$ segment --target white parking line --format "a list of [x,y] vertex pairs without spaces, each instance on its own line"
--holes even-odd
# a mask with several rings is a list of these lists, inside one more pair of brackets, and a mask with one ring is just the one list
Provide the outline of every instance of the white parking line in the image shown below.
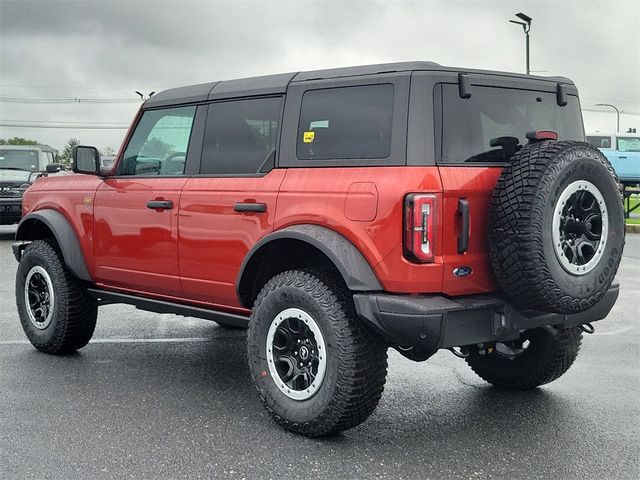
[[[195,337],[185,337],[183,338],[141,338],[141,339],[125,338],[92,339],[89,343],[98,343],[103,344],[116,343],[182,343],[205,342],[211,342],[215,339]],[[0,341],[0,345],[19,345],[30,344],[29,340],[12,340],[8,341]]]

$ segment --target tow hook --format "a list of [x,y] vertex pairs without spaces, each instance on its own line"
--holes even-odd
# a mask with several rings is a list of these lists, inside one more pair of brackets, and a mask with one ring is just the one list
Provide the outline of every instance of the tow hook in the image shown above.
[[579,326],[582,331],[583,332],[587,334],[592,334],[596,331],[595,330],[594,326],[590,323],[587,323]]

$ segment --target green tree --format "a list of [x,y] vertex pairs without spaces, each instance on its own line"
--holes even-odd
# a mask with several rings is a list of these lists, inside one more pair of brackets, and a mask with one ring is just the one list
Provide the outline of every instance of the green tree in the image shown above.
[[14,138],[6,139],[0,139],[0,145],[35,145],[40,143],[36,140],[23,138],[21,137],[12,137]]
[[115,149],[109,146],[103,147],[100,151],[101,156],[114,156],[116,153]]
[[139,156],[158,159],[162,159],[167,157],[174,152],[173,146],[163,141],[157,137],[150,137],[144,145],[141,150]]
[[58,155],[57,162],[63,163],[69,165],[72,159],[72,151],[73,147],[80,144],[80,140],[72,136],[67,142],[64,147],[62,153]]

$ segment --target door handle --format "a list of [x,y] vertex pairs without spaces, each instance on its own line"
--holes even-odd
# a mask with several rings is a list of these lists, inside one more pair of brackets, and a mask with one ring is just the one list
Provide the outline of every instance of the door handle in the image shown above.
[[265,203],[247,202],[237,202],[234,207],[234,211],[239,212],[250,212],[263,213],[267,211],[267,206]]
[[151,200],[147,202],[147,208],[160,210],[161,209],[165,210],[172,209],[173,207],[173,202],[169,200]]
[[457,240],[457,253],[463,253],[468,250],[469,236],[469,204],[467,199],[458,199],[458,212],[461,217],[461,232]]
[[622,159],[627,159],[627,156],[620,156],[617,158]]

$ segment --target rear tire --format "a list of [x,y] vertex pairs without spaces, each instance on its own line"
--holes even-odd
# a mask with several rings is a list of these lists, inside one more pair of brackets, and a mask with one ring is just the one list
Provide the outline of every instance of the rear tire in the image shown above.
[[[491,354],[480,355],[477,351],[471,351],[466,361],[475,373],[484,380],[498,387],[516,390],[528,390],[552,382],[564,374],[570,367],[576,358],[581,345],[582,335],[579,327],[565,329],[541,328],[526,331],[519,341],[498,344]],[[529,345],[521,351],[522,343],[527,341]],[[510,354],[501,353],[502,346],[502,353],[506,351]]]
[[387,348],[385,342],[373,332],[357,317],[350,294],[340,279],[314,271],[293,270],[282,273],[273,278],[263,287],[253,307],[248,334],[248,362],[255,386],[268,412],[275,422],[291,432],[313,437],[332,434],[352,428],[364,421],[376,408],[384,388],[387,366]]
[[48,240],[36,240],[27,246],[20,260],[16,276],[16,302],[21,324],[29,341],[40,351],[50,354],[67,354],[84,347],[92,337],[95,328],[97,316],[97,301],[89,296],[83,283],[68,270],[55,243]]

